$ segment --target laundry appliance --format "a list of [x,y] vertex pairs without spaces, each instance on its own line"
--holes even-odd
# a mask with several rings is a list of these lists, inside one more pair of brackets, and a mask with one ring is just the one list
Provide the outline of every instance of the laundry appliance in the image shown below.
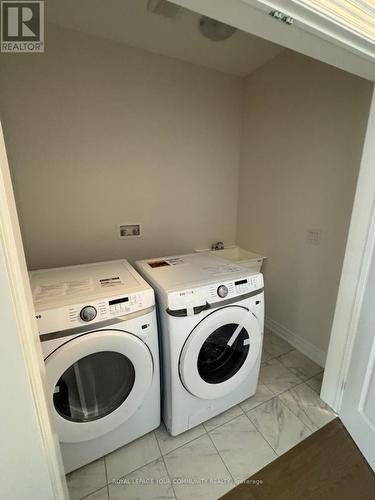
[[118,448],[156,428],[160,422],[160,386],[158,339],[154,291],[135,270],[124,260],[115,261],[29,272],[30,280],[49,386],[48,395],[52,403],[66,473],[76,469]]
[[263,275],[216,256],[209,252],[170,257],[149,259],[136,262],[136,267],[156,291],[160,317],[163,373],[163,392],[162,415],[167,428],[172,435],[176,435],[203,422],[248,398],[256,392],[261,356],[264,321],[264,308]]

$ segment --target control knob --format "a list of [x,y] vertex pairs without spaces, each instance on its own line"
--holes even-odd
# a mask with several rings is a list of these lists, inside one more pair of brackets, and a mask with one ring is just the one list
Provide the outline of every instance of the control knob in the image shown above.
[[228,295],[228,288],[224,285],[220,285],[217,290],[217,293],[219,297],[224,298]]
[[93,306],[88,305],[83,308],[82,309],[80,312],[80,317],[83,321],[88,322],[94,320],[97,315],[97,311],[95,307]]

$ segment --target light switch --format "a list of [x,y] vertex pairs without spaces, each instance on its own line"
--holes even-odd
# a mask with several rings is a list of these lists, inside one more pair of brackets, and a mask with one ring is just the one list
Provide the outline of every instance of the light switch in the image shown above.
[[321,240],[321,229],[308,229],[307,232],[307,242],[311,244],[318,245],[320,244]]

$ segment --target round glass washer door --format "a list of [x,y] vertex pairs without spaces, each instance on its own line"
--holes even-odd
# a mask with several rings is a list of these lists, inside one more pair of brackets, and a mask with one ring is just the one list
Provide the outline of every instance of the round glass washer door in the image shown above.
[[252,312],[241,306],[230,306],[218,310],[205,317],[193,330],[185,343],[181,353],[179,369],[182,382],[187,390],[192,394],[203,399],[215,399],[229,394],[245,380],[259,356],[261,348],[261,327],[259,322]]
[[153,361],[149,349],[138,337],[126,332],[111,330],[105,330],[82,335],[67,342],[47,357],[45,361],[55,413],[60,441],[65,442],[78,442],[93,439],[109,432],[127,420],[140,406],[151,384],[153,375]]

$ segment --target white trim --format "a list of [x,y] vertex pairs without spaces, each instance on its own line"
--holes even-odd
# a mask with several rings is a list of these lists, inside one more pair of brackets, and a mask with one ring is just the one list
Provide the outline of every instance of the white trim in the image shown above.
[[327,365],[323,381],[321,396],[338,414],[340,411],[345,383],[347,376],[354,342],[356,334],[370,265],[375,245],[375,122],[375,94],[373,94],[367,130],[365,139],[350,226],[335,312],[327,358]]
[[[201,14],[212,17],[251,34],[257,36],[354,74],[375,81],[375,56],[374,45],[363,38],[354,35],[348,30],[341,26],[335,24],[312,10],[308,10],[306,6],[298,5],[295,0],[170,0],[174,3]],[[298,20],[291,26],[276,20],[268,15],[273,6],[278,7],[280,11],[285,12]]]
[[[243,2],[268,14],[274,10],[279,11],[285,16],[293,17],[293,27],[297,29],[301,29],[323,38],[332,43],[361,56],[367,59],[374,60],[375,56],[375,50],[374,39],[370,37],[371,28],[368,24],[367,28],[363,27],[364,18],[361,19],[362,25],[362,30],[360,30],[359,18],[352,17],[350,25],[348,19],[349,10],[339,9],[330,3],[330,9],[324,8],[321,1],[315,2],[303,0],[240,0]],[[366,16],[367,21],[373,18]]]
[[25,367],[28,374],[31,389],[33,396],[46,458],[50,474],[50,480],[55,499],[69,499],[68,495],[57,435],[51,424],[51,409],[46,400],[47,384],[44,364],[39,341],[37,325],[34,316],[34,311],[20,231],[7,158],[5,144],[0,122],[0,239],[4,252],[5,262],[11,288],[18,329],[19,340],[22,347]]
[[347,0],[346,2],[342,2],[342,0],[292,0],[314,10],[318,10],[322,15],[331,18],[342,25],[347,29],[356,33],[361,37],[366,38],[372,42],[374,42],[375,36],[375,13],[374,6],[366,2],[355,0]]
[[294,347],[304,354],[309,358],[322,367],[326,366],[325,365],[326,353],[302,337],[269,317],[266,317],[265,321],[265,325],[267,329],[279,336],[289,343]]
[[370,385],[373,378],[375,366],[375,336],[373,340],[370,354],[366,371],[361,392],[358,405],[358,410],[362,417],[366,422],[370,429],[375,435],[375,426],[373,422],[369,418],[367,414],[365,413],[364,408],[369,395],[369,391],[371,390]]

